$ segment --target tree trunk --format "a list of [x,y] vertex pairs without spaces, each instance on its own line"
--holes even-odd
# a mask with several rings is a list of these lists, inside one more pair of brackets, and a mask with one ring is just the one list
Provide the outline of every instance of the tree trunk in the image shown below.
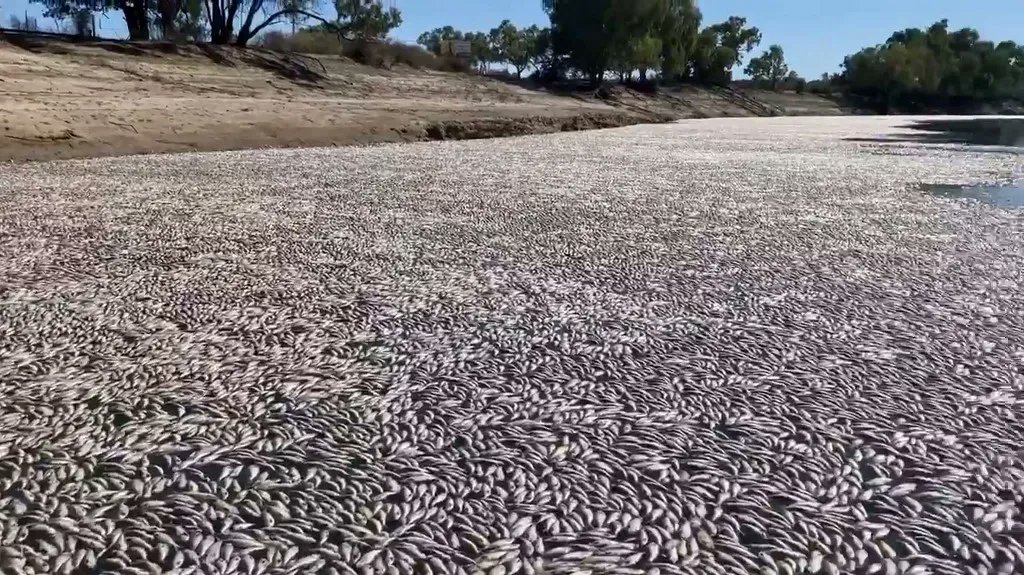
[[127,0],[122,2],[120,7],[124,15],[129,34],[129,39],[133,41],[144,41],[150,39],[150,34],[147,9],[144,0]]
[[242,0],[210,0],[208,5],[212,6],[210,13],[210,27],[211,43],[221,45],[229,44],[234,34],[234,24],[236,15]]
[[180,0],[158,0],[159,24],[163,38],[173,40],[176,32],[175,27],[176,20],[183,7],[183,2]]
[[[256,35],[262,26],[255,30],[252,28],[254,19],[258,11],[262,8],[263,0],[250,0],[246,16],[237,34],[235,44],[243,48],[250,39]],[[267,19],[267,23],[279,16],[275,15]]]

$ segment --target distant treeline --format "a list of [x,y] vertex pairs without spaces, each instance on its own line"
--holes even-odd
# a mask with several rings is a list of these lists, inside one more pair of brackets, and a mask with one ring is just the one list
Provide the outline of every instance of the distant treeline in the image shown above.
[[[687,80],[723,84],[730,81],[734,68],[761,43],[761,32],[738,16],[702,28],[702,15],[693,0],[542,0],[550,21],[549,27],[518,28],[507,20],[488,32],[465,32],[448,25],[420,35],[419,43],[438,54],[444,40],[466,40],[471,43],[473,62],[483,67],[493,64],[510,64],[520,75],[531,68],[539,79],[582,78],[598,83],[610,75],[624,81],[631,80],[679,82]],[[763,55],[750,61],[748,72],[761,81],[777,84],[797,76],[787,70],[780,47],[774,46]]]
[[[945,19],[924,30],[915,28],[896,32],[884,43],[847,56],[839,72],[808,82],[788,67],[782,45],[773,45],[740,65],[762,43],[761,31],[740,15],[707,25],[694,0],[540,0],[549,18],[549,26],[518,27],[507,19],[488,31],[462,31],[448,25],[422,34],[417,41],[426,50],[440,55],[444,40],[467,40],[471,47],[470,64],[485,69],[495,65],[512,67],[520,77],[528,73],[541,82],[574,79],[602,82],[611,77],[623,82],[728,84],[740,69],[757,85],[778,89],[811,90],[825,94],[838,93],[884,111],[958,107],[1024,97],[1024,48],[1011,41],[986,41],[971,27],[951,32]],[[393,5],[374,0],[333,0],[335,14],[330,18],[319,11],[321,0],[31,0],[45,5],[47,17],[71,21],[77,31],[87,34],[93,13],[121,10],[132,40],[161,38],[242,45],[273,32],[273,47],[344,52],[344,43],[331,41],[330,37],[381,40],[402,23],[401,12]],[[421,51],[422,57],[404,48],[402,62],[434,61]]]
[[[507,21],[488,32],[462,32],[450,26],[423,33],[418,42],[437,53],[443,40],[460,39],[471,41],[473,62],[483,67],[495,63],[512,65],[520,74],[532,68],[539,79],[583,78],[598,82],[608,78],[661,83],[693,82],[723,85],[732,81],[743,60],[761,44],[761,32],[740,15],[707,26],[693,0],[542,0],[550,21],[550,27],[517,28]],[[980,103],[1024,99],[1024,48],[1011,41],[985,41],[974,28],[951,31],[945,19],[924,30],[913,28],[895,32],[882,44],[864,49],[845,58],[840,71],[808,82],[787,66],[782,46],[772,44],[758,56],[748,60],[743,70],[756,86],[811,91],[828,95],[840,94],[883,111],[969,108]]]
[[826,79],[828,85],[877,107],[882,111],[916,111],[934,109],[966,109],[981,103],[1024,99],[1024,47],[1012,41],[996,42],[982,39],[976,29],[966,28],[951,32],[945,19],[925,29],[912,28],[896,32],[883,44],[862,50],[844,59],[842,73]]

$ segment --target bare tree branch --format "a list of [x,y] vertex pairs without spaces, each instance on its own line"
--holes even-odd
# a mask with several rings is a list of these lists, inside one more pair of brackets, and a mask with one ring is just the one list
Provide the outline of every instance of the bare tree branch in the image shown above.
[[264,22],[249,31],[244,26],[239,32],[237,43],[239,46],[243,46],[265,28],[276,23],[284,16],[294,14],[301,15],[328,25],[333,24],[321,16],[317,14],[304,10],[292,8],[287,8],[278,11],[269,16]]

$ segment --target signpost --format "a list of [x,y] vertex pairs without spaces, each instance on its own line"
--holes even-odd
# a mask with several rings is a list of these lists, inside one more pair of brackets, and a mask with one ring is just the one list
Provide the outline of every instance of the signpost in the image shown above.
[[441,55],[461,58],[470,59],[472,55],[472,49],[470,41],[460,40],[443,40],[441,46]]

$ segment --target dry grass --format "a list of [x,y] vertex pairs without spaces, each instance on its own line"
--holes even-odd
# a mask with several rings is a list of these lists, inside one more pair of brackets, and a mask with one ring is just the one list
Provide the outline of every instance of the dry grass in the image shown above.
[[265,34],[258,39],[257,46],[274,51],[324,55],[342,55],[362,64],[384,68],[390,68],[396,65],[405,65],[418,69],[427,69],[454,72],[468,72],[471,68],[468,63],[457,59],[439,57],[419,46],[390,40],[377,41],[373,40],[349,40],[330,32],[318,30],[302,30],[294,34],[273,31]]

